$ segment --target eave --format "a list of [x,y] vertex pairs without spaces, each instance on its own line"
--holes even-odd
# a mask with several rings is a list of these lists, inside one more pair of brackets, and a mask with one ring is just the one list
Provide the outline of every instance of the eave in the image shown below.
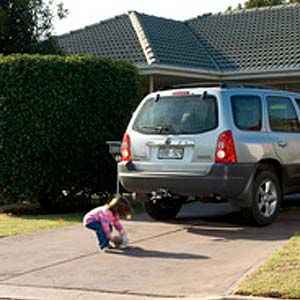
[[136,65],[142,75],[150,76],[161,75],[170,76],[174,76],[186,78],[202,79],[213,80],[239,80],[275,78],[281,78],[300,77],[300,67],[292,68],[275,69],[263,70],[252,70],[230,71],[224,72],[204,70],[203,69],[189,68],[177,66],[173,66],[154,64],[149,65]]

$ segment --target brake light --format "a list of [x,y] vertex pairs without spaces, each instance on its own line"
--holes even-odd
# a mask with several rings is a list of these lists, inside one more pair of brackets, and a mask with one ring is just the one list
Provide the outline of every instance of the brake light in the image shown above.
[[172,93],[174,94],[172,95],[189,95],[189,91],[176,91]]
[[232,132],[228,130],[219,135],[216,148],[215,161],[217,163],[235,163],[237,162],[235,148]]
[[130,137],[128,133],[125,133],[122,141],[121,148],[122,161],[131,161],[131,144]]

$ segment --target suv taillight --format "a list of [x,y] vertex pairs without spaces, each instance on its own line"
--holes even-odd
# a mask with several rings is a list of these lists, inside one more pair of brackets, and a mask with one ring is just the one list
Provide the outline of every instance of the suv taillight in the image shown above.
[[218,138],[216,149],[215,160],[216,163],[235,163],[237,162],[235,148],[232,132],[228,130],[220,134]]
[[128,133],[125,133],[122,142],[121,149],[122,161],[131,161],[131,144],[130,137]]

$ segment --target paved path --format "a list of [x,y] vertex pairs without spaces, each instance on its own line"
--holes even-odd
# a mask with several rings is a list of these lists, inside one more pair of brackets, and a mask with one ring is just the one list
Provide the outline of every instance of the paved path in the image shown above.
[[0,239],[0,298],[33,299],[107,299],[154,299],[187,298],[201,299],[226,295],[238,280],[268,257],[273,251],[300,229],[300,206],[294,208],[296,202],[292,201],[283,209],[279,218],[273,225],[261,228],[247,227],[240,223],[240,215],[229,204],[194,204],[185,206],[176,221],[171,224],[167,223],[154,222],[144,215],[137,217],[133,220],[124,222],[131,240],[130,247],[125,251],[115,250],[111,253],[102,253],[97,250],[94,232],[84,229],[81,225],[4,238]]

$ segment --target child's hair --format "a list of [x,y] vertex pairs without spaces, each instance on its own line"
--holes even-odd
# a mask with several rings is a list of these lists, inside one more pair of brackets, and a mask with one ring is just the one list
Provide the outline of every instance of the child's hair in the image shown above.
[[132,210],[131,206],[129,202],[126,198],[121,196],[118,196],[114,198],[108,203],[109,209],[113,214],[117,214],[122,217],[125,217],[130,218],[132,214]]

